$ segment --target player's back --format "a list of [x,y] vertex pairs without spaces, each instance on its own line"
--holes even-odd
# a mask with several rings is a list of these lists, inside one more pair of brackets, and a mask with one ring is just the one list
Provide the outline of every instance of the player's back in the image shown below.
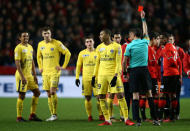
[[99,74],[100,75],[113,75],[115,73],[116,67],[116,56],[118,53],[121,57],[121,45],[117,44],[119,43],[114,42],[110,43],[112,44],[106,45],[103,43],[102,43],[97,47],[97,51],[99,55],[100,59],[99,72],[98,70]]
[[[20,43],[20,44],[17,45],[14,51],[15,53],[15,60],[20,60],[21,69],[24,75],[30,75],[32,74],[32,70],[33,54],[33,49],[31,45],[29,44],[24,45]],[[16,73],[18,72],[17,70]]]
[[61,42],[57,40],[53,39],[51,39],[53,40],[47,43],[44,41],[46,40],[44,40],[40,42],[39,43],[38,47],[41,53],[42,57],[43,74],[56,73],[61,73],[56,70],[56,66],[59,66],[60,55],[59,48],[61,48],[60,45]]
[[97,54],[95,50],[90,52],[90,51],[87,50],[89,49],[85,49],[83,50],[79,53],[79,57],[81,57],[83,62],[83,71],[82,73],[83,79],[87,80],[91,80],[91,79],[93,75],[94,70],[96,62]]

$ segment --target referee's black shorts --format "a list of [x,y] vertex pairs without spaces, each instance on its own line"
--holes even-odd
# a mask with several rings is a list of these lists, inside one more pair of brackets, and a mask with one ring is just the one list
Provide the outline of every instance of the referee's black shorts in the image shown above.
[[132,89],[132,92],[138,92],[143,93],[147,92],[147,91],[152,89],[152,83],[150,74],[147,67],[145,66],[141,67],[130,68],[129,77],[130,88]]
[[166,93],[175,93],[180,92],[180,87],[179,89],[180,85],[180,79],[179,81],[180,76],[179,75],[175,75],[173,76],[164,76],[163,79],[164,87],[163,92]]

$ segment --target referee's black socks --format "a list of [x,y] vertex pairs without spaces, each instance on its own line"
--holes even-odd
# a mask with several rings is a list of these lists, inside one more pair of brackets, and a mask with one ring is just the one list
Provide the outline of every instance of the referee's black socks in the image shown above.
[[139,100],[135,99],[133,100],[134,104],[135,117],[137,121],[137,123],[141,123],[141,120],[139,114]]
[[149,105],[150,109],[150,113],[153,120],[157,120],[156,114],[156,110],[155,109],[153,97],[149,97],[148,100]]

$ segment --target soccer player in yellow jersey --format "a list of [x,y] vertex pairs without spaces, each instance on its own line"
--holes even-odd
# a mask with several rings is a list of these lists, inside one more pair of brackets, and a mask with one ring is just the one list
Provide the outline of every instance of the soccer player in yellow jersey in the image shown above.
[[99,120],[104,120],[104,118],[101,110],[99,101],[97,95],[97,88],[96,84],[95,87],[92,87],[91,82],[91,80],[93,73],[96,62],[96,58],[97,56],[96,52],[94,48],[94,42],[93,38],[89,36],[85,38],[85,43],[86,49],[82,50],[79,54],[77,62],[76,73],[76,80],[75,82],[78,87],[79,87],[80,83],[79,77],[81,68],[82,66],[82,93],[85,97],[85,106],[88,117],[88,121],[92,121],[92,105],[91,101],[92,91],[93,91],[95,97],[96,95],[97,99],[97,106],[99,113]]
[[110,120],[110,116],[107,105],[106,99],[106,95],[108,92],[108,87],[109,89],[110,93],[115,92],[119,101],[120,106],[125,120],[125,124],[128,125],[134,125],[134,123],[128,120],[128,110],[124,96],[124,92],[123,85],[121,79],[120,73],[121,67],[121,58],[122,56],[121,47],[118,43],[111,41],[111,31],[107,29],[105,29],[100,32],[100,39],[102,43],[98,46],[96,50],[97,52],[97,57],[96,64],[92,79],[92,85],[94,85],[96,79],[98,78],[98,91],[101,109],[105,118],[105,122],[101,124],[99,124],[99,126],[108,125],[112,125],[111,121]]
[[38,103],[39,95],[40,97],[40,92],[38,88],[38,83],[35,70],[35,65],[33,59],[33,50],[32,46],[28,43],[29,39],[29,33],[27,32],[22,32],[19,37],[21,43],[17,45],[14,51],[15,58],[15,62],[17,69],[16,73],[15,73],[17,92],[19,93],[19,97],[17,100],[17,122],[22,122],[26,121],[26,120],[22,118],[23,105],[23,101],[25,97],[27,90],[31,90],[33,93],[31,108],[31,112],[29,120],[36,121],[40,121],[42,120],[38,118],[35,113],[36,113],[36,108]]
[[[59,79],[61,73],[61,69],[62,70],[66,68],[70,59],[71,54],[69,50],[62,44],[62,42],[52,38],[51,35],[51,29],[48,27],[46,27],[42,29],[42,35],[44,39],[43,41],[39,42],[37,52],[37,60],[40,72],[42,73],[43,83],[43,91],[44,89],[47,93],[48,97],[48,103],[51,114],[51,117],[46,120],[47,121],[52,121],[57,120],[57,101],[58,101],[56,93],[58,87]],[[63,66],[61,66],[59,65],[60,57],[61,53],[65,55],[65,60]]]

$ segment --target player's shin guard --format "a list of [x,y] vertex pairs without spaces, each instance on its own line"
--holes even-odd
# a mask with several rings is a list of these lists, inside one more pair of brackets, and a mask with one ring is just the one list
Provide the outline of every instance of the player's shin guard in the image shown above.
[[137,99],[133,100],[134,104],[134,108],[135,114],[134,114],[136,119],[139,124],[141,121],[139,114],[139,100],[135,100]]
[[97,108],[99,115],[99,116],[103,115],[100,105],[100,101],[97,101]]
[[166,106],[164,108],[164,118],[167,119],[170,117],[170,99],[167,93],[166,96]]
[[17,100],[17,117],[22,117],[23,105],[23,100],[19,98]]
[[106,121],[110,121],[110,117],[107,104],[106,99],[99,99],[100,101],[101,110],[102,110],[104,117]]
[[113,99],[109,98],[107,98],[108,112],[109,110],[110,117],[114,116],[113,115]]
[[123,116],[125,120],[125,122],[128,118],[128,109],[125,98],[124,97],[120,99],[118,99],[119,101],[119,105],[121,110],[123,114]]
[[158,117],[160,120],[163,119],[163,114],[164,108],[166,105],[166,101],[162,96],[158,102]]
[[86,98],[85,100],[85,106],[86,112],[88,116],[88,117],[92,115],[92,106],[91,99],[89,102]]
[[149,105],[150,109],[150,113],[153,120],[157,120],[155,108],[153,97],[149,97],[148,100]]
[[53,110],[52,101],[51,97],[48,97],[48,104],[51,115],[53,115]]
[[31,114],[35,114],[36,112],[37,105],[38,103],[39,97],[32,96],[31,110]]
[[170,115],[170,119],[173,120],[174,119],[176,114],[176,110],[178,103],[176,98],[173,98],[171,102],[171,106]]
[[53,115],[56,115],[57,113],[57,101],[58,103],[57,95],[55,94],[53,95],[51,95],[52,104],[53,110]]
[[139,106],[141,114],[143,120],[146,120],[145,108],[146,104],[146,98],[140,98],[139,102]]

